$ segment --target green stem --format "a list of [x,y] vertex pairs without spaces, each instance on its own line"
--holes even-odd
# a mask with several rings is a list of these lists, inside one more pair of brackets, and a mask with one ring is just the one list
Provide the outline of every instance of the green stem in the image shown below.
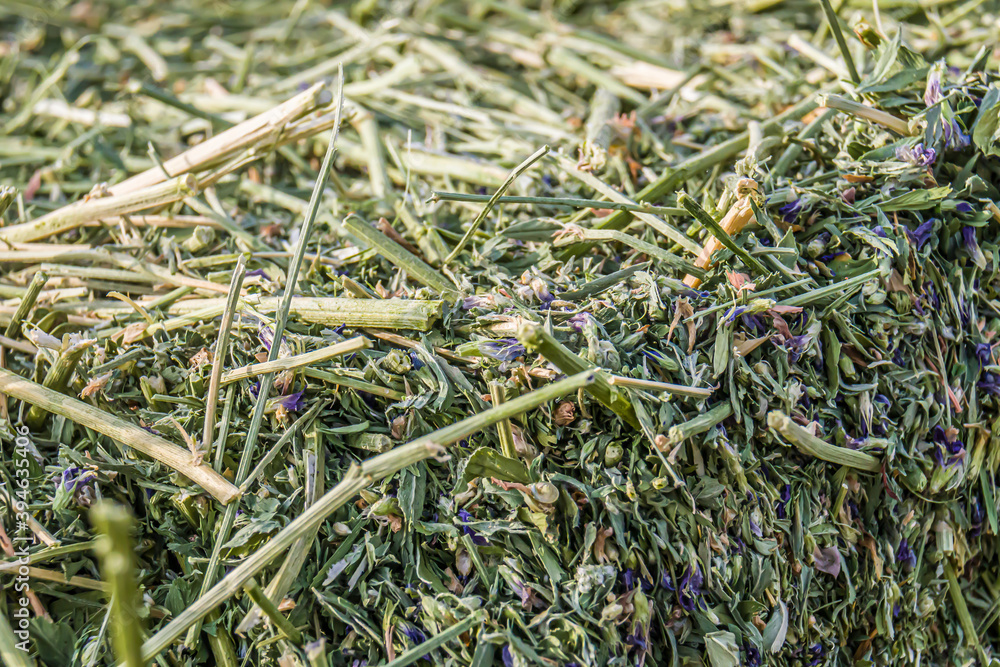
[[429,287],[445,298],[459,294],[453,284],[432,267],[401,245],[356,216],[350,216],[343,223],[347,232],[356,237],[370,247],[375,249],[378,254],[403,271],[413,279]]
[[17,189],[11,186],[3,185],[5,186],[0,186],[0,217],[1,219],[9,207],[16,201],[17,193]]
[[840,25],[839,18],[828,0],[820,0],[823,9],[830,27],[841,51],[852,80],[856,86],[860,81],[860,78],[852,57]]
[[[516,334],[519,341],[529,349],[540,354],[564,373],[573,374],[588,370],[596,370],[595,366],[572,352],[540,326],[529,322],[522,322]],[[594,382],[588,386],[586,392],[620,416],[634,428],[638,430],[640,426],[632,406],[624,393],[614,389],[602,373],[596,373]]]
[[238,489],[206,464],[194,465],[191,452],[114,415],[96,408],[80,400],[65,395],[23,378],[9,370],[0,368],[0,393],[39,406],[48,412],[54,413],[111,438],[161,462],[185,476],[200,486],[223,504],[229,503],[239,495]]
[[517,178],[535,162],[542,157],[550,150],[547,145],[539,149],[511,171],[505,180],[490,199],[468,229],[459,242],[445,259],[443,265],[447,266],[462,250],[471,239],[498,201]]
[[[0,614],[0,662],[7,667],[34,667],[34,663],[30,660],[27,650],[18,647],[19,643],[18,639],[5,614]],[[21,643],[22,647],[27,644]]]
[[[298,577],[308,557],[318,531],[312,531],[301,538],[292,545],[280,567],[265,590],[267,597],[275,603],[279,603],[291,588]],[[304,508],[309,508],[324,492],[325,476],[325,454],[323,433],[314,422],[305,439],[307,444],[303,462],[303,470],[305,481]],[[258,622],[261,610],[254,606],[247,614],[236,629],[237,634],[245,634]]]
[[117,217],[121,215],[158,207],[181,200],[197,191],[197,180],[189,174],[167,180],[136,191],[114,196],[96,197],[74,205],[70,205],[31,221],[0,229],[0,239],[9,243],[30,242],[73,229],[98,220]]
[[103,502],[94,507],[91,513],[92,521],[100,533],[94,548],[101,560],[103,577],[110,587],[112,623],[112,633],[117,656],[126,667],[143,667],[140,632],[141,620],[139,614],[138,585],[135,578],[133,549],[130,534],[133,522],[125,507]]
[[873,122],[904,136],[910,136],[914,134],[908,122],[884,111],[855,102],[839,95],[829,94],[818,97],[820,106],[844,112],[856,117]]
[[275,373],[307,366],[363,350],[371,347],[371,341],[363,336],[358,336],[348,340],[310,352],[265,362],[249,365],[225,372],[220,379],[223,385],[269,373]]
[[28,316],[47,280],[48,276],[45,271],[37,271],[33,276],[12,318],[10,323],[7,327],[4,335],[9,338],[13,339],[17,339],[20,335],[23,322],[27,320]]
[[267,596],[257,582],[255,578],[251,578],[243,587],[246,593],[268,618],[274,626],[278,629],[293,643],[298,645],[302,643],[302,633],[290,623]]
[[619,376],[610,376],[609,383],[613,386],[620,386],[648,391],[663,392],[679,395],[694,397],[709,397],[714,391],[710,388],[694,387],[656,381]]
[[814,303],[829,296],[841,297],[846,294],[848,290],[859,287],[869,280],[878,278],[881,274],[881,269],[875,269],[866,273],[794,296],[779,302],[780,306],[802,306]]
[[484,611],[478,610],[446,630],[410,649],[387,664],[385,667],[405,667],[419,660],[424,656],[467,631],[477,624],[484,622],[487,617]]
[[[322,192],[331,171],[336,142],[340,127],[343,107],[343,71],[340,72],[337,100],[337,119],[331,131],[331,138],[313,190],[308,209],[288,269],[284,293],[277,306],[271,347],[269,351],[268,362],[276,361],[281,347],[280,342],[284,334],[299,273],[304,257],[305,249],[310,238],[322,197]],[[236,482],[241,485],[247,480],[259,437],[263,417],[274,379],[274,373],[265,373],[260,381],[257,398],[252,414],[236,475]],[[208,594],[217,574],[222,545],[227,542],[236,518],[238,502],[226,508],[216,535],[212,554],[202,582],[202,597]],[[195,640],[199,631],[194,627],[189,634]],[[204,614],[192,619],[191,624],[198,623]]]
[[231,329],[245,275],[245,258],[241,255],[237,261],[230,284],[229,293],[223,313],[214,353],[208,392],[206,399],[206,408],[203,431],[202,448],[206,453],[206,458],[211,459],[217,403],[221,384],[222,371],[229,348]]
[[[63,393],[76,370],[77,364],[88,349],[96,342],[91,339],[84,339],[72,345],[63,351],[48,370],[43,381],[43,387],[56,392]],[[41,405],[35,404],[30,409],[25,419],[26,424],[32,429],[39,429],[48,413]]]
[[[556,206],[576,208],[585,208],[606,209],[665,215],[678,215],[686,213],[685,209],[677,207],[655,206],[644,203],[633,203],[604,200],[575,198],[516,196],[503,196],[496,201],[500,204],[526,204],[546,206]],[[492,197],[487,195],[451,192],[434,192],[431,197],[431,201],[449,201],[477,203],[490,201]]]
[[[509,420],[503,420],[497,423],[498,434],[501,446],[501,451],[505,457],[517,460],[517,455],[513,437],[512,425]],[[493,407],[501,405],[506,401],[506,393],[502,384],[498,382],[491,382],[489,386]]]
[[673,426],[669,429],[667,438],[670,446],[674,446],[695,435],[706,432],[733,414],[731,402],[723,401],[708,411],[681,424]]
[[944,571],[948,581],[949,593],[957,615],[965,635],[965,645],[977,648],[981,658],[981,664],[985,665],[990,664],[983,652],[976,629],[955,571],[954,566],[950,560],[946,560],[944,564]]
[[310,368],[304,368],[303,375],[336,385],[342,386],[397,401],[402,400],[406,395],[402,392],[365,381],[351,376],[345,375],[342,371],[334,370],[329,371]]
[[595,229],[589,229],[576,236],[568,236],[555,242],[554,246],[559,247],[577,243],[579,238],[590,241],[612,241],[624,244],[676,270],[704,279],[707,275],[706,271],[687,261],[653,244],[648,243],[626,233],[617,230]]
[[[448,253],[447,249],[439,234],[434,226],[419,220],[416,213],[410,203],[401,198],[396,202],[395,209],[398,216],[411,236],[416,242],[425,257],[433,265],[439,265]],[[484,195],[484,201],[488,200],[488,196]]]
[[769,271],[762,263],[733,241],[732,237],[719,225],[717,221],[692,198],[687,193],[681,192],[678,196],[678,202],[716,238],[721,244],[732,252],[749,268],[761,276],[767,275]]
[[882,464],[878,458],[866,453],[830,444],[813,435],[808,430],[792,421],[785,413],[775,410],[768,413],[768,427],[777,432],[797,448],[804,453],[829,462],[871,472],[881,472]]
[[315,642],[306,645],[305,649],[306,655],[311,667],[329,667],[329,663],[326,650],[326,640],[322,637]]

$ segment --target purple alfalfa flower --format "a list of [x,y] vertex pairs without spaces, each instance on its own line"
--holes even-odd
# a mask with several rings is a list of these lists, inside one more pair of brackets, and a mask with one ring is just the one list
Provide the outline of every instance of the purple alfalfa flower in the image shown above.
[[787,515],[786,507],[791,498],[791,489],[790,484],[785,484],[781,494],[780,498],[776,503],[776,514],[778,519],[785,519]]
[[513,667],[514,663],[513,656],[510,649],[510,644],[505,644],[502,650],[502,661],[505,667]]
[[413,642],[419,644],[425,642],[427,639],[426,634],[422,631],[414,626],[415,627],[405,627],[401,628],[402,633]]
[[984,516],[983,508],[979,496],[975,496],[972,503],[970,515],[971,523],[974,524],[980,524],[983,522]]
[[653,349],[645,349],[641,352],[646,358],[661,366],[667,366],[669,362],[666,356],[660,351]]
[[423,361],[421,361],[417,353],[411,350],[409,353],[409,356],[414,370],[419,370],[425,365]]
[[822,263],[827,264],[833,261],[838,257],[845,256],[849,257],[849,253],[845,251],[837,251],[839,252],[824,254],[817,259]]
[[799,360],[802,354],[809,346],[812,341],[812,337],[808,335],[801,335],[797,336],[793,336],[789,339],[785,339],[779,336],[770,339],[774,345],[784,350],[788,353],[790,362],[795,363]]
[[820,664],[825,654],[825,648],[820,644],[814,644],[810,649],[811,661],[807,664],[811,667],[813,667]]
[[747,667],[760,667],[762,661],[760,651],[752,644],[748,642],[743,644],[743,650],[746,655],[746,659],[744,663]]
[[964,443],[956,438],[955,440],[948,439],[944,444],[945,448],[952,457],[959,457],[965,450],[965,443]]
[[797,220],[800,213],[804,206],[804,201],[800,198],[792,201],[779,208],[779,212],[782,216],[783,221],[787,224],[792,224]]
[[990,394],[1000,396],[1000,377],[993,373],[984,373],[981,380],[977,384],[978,388]]
[[902,538],[896,551],[897,561],[905,565],[910,569],[915,568],[917,563],[917,557],[916,555],[908,543],[907,538]]
[[479,348],[482,354],[493,359],[505,362],[511,362],[524,355],[526,351],[525,347],[519,343],[516,339],[500,339],[496,341],[488,341],[480,343]]
[[62,471],[61,476],[61,482],[66,491],[73,491],[75,488],[75,481],[79,472],[79,468],[75,466],[70,466]]
[[937,219],[931,218],[918,226],[916,230],[912,231],[907,230],[907,235],[919,251],[923,247],[932,236],[934,224]]
[[956,464],[964,458],[964,444],[959,440],[950,436],[948,431],[939,425],[936,425],[932,432],[932,439],[934,443],[934,448],[933,455],[937,463],[943,467],[949,467]]
[[245,277],[261,277],[267,280],[271,280],[269,276],[264,269],[256,269],[246,272]]
[[724,317],[725,321],[730,323],[734,321],[736,317],[743,315],[749,308],[745,306],[737,306],[732,308],[731,308],[726,312]]
[[963,241],[963,245],[966,249],[971,251],[973,248],[978,249],[978,245],[976,231],[975,227],[964,225],[961,231]]
[[288,412],[300,412],[304,402],[303,398],[304,390],[272,399],[268,403],[268,412],[274,411],[280,408]]
[[[272,327],[260,321],[258,328],[258,337],[261,343],[270,354],[274,338],[274,331]],[[283,335],[279,347],[279,357],[286,357],[291,355],[291,349],[288,344],[286,339]]]
[[491,301],[491,297],[483,296],[471,296],[463,298],[463,310],[468,310],[479,307],[488,307],[492,305]]
[[[479,546],[485,546],[489,544],[488,540],[484,536],[480,535],[474,530],[467,525],[463,525],[461,528],[464,534],[470,536],[475,544]],[[464,523],[469,523],[475,521],[475,519],[466,509],[460,509],[456,515],[459,520]]]
[[740,316],[743,324],[747,329],[763,334],[766,332],[766,327],[763,321],[759,315],[753,314],[749,315],[744,313]]
[[637,648],[641,651],[647,651],[647,641],[641,627],[637,626],[633,634],[629,635],[625,638],[625,643],[629,645]]
[[661,587],[667,590],[674,591],[675,589],[673,583],[672,578],[668,571],[665,569],[661,572],[660,585]]
[[637,579],[633,570],[631,569],[626,569],[622,575],[622,580],[626,591],[631,591],[635,587],[636,579]]
[[582,332],[585,326],[591,322],[592,317],[589,313],[584,311],[573,315],[567,322],[572,329],[578,333]]
[[975,227],[964,225],[961,231],[963,247],[976,265],[982,269],[986,267],[987,261],[977,241],[977,231]]
[[927,79],[923,99],[927,107],[931,107],[941,101],[942,97],[941,81],[943,67],[939,64],[931,67]]
[[992,360],[992,346],[988,343],[976,343],[974,347],[975,354],[981,366],[989,365]]
[[96,477],[96,473],[89,471],[84,471],[81,473],[79,468],[74,465],[62,471],[60,482],[64,491],[72,493],[85,487],[92,483]]
[[970,146],[970,139],[969,135],[965,133],[957,119],[950,119],[952,120],[943,122],[942,129],[945,142],[945,147],[950,150],[960,150]]
[[273,329],[269,326],[261,322],[258,326],[258,338],[267,351],[270,352],[274,334]]
[[959,201],[955,206],[956,210],[961,213],[970,213],[974,211],[973,207],[970,203],[963,201]]
[[929,147],[925,147],[923,143],[918,143],[912,146],[900,146],[896,148],[895,153],[896,159],[918,167],[926,167],[931,165],[935,162],[937,155],[936,149]]
[[702,595],[703,576],[698,566],[693,567],[689,566],[684,575],[680,580],[677,593],[680,606],[687,611],[693,611],[697,607],[705,605]]

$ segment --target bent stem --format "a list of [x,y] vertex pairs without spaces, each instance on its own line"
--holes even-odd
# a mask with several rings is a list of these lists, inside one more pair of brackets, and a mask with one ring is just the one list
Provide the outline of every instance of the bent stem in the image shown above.
[[881,472],[882,464],[878,458],[866,453],[830,444],[815,436],[803,427],[793,422],[790,417],[781,411],[776,410],[770,412],[767,419],[769,428],[777,432],[802,452],[828,462],[851,467],[869,472]]
[[444,261],[442,265],[446,266],[455,259],[464,247],[471,239],[498,201],[517,178],[535,162],[549,152],[549,148],[546,144],[513,169],[488,202],[458,243]]

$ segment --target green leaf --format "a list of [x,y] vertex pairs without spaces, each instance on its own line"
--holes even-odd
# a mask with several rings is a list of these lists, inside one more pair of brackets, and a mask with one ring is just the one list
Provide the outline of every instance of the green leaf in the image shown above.
[[788,628],[788,621],[789,621],[787,609],[783,601],[778,600],[778,608],[774,611],[769,619],[763,632],[765,647],[770,653],[777,653],[784,644]]
[[973,143],[988,155],[1000,155],[1000,88],[994,86],[985,95],[980,106],[978,115],[973,125],[971,134]]
[[356,424],[349,425],[338,427],[334,427],[326,429],[326,432],[333,434],[348,434],[363,433],[369,430],[371,425],[369,421],[363,421]]
[[46,665],[52,667],[65,667],[75,664],[73,657],[74,648],[77,638],[77,632],[67,623],[53,622],[40,618],[35,618],[30,621],[30,635],[35,644],[38,654],[38,658]]
[[706,651],[710,664],[714,667],[739,667],[739,648],[736,643],[736,636],[731,632],[725,630],[706,634],[704,638],[706,646]]
[[931,208],[951,193],[953,189],[949,186],[943,186],[924,190],[914,190],[892,198],[882,203],[880,207],[883,211],[920,210]]
[[414,521],[420,518],[425,501],[427,476],[424,466],[420,464],[404,469],[401,473],[398,495],[398,502],[406,523],[412,526]]
[[530,483],[531,479],[525,466],[521,461],[508,458],[503,456],[496,450],[484,447],[475,451],[467,463],[463,477],[464,483],[479,477],[494,478],[507,482],[516,482],[524,484]]

